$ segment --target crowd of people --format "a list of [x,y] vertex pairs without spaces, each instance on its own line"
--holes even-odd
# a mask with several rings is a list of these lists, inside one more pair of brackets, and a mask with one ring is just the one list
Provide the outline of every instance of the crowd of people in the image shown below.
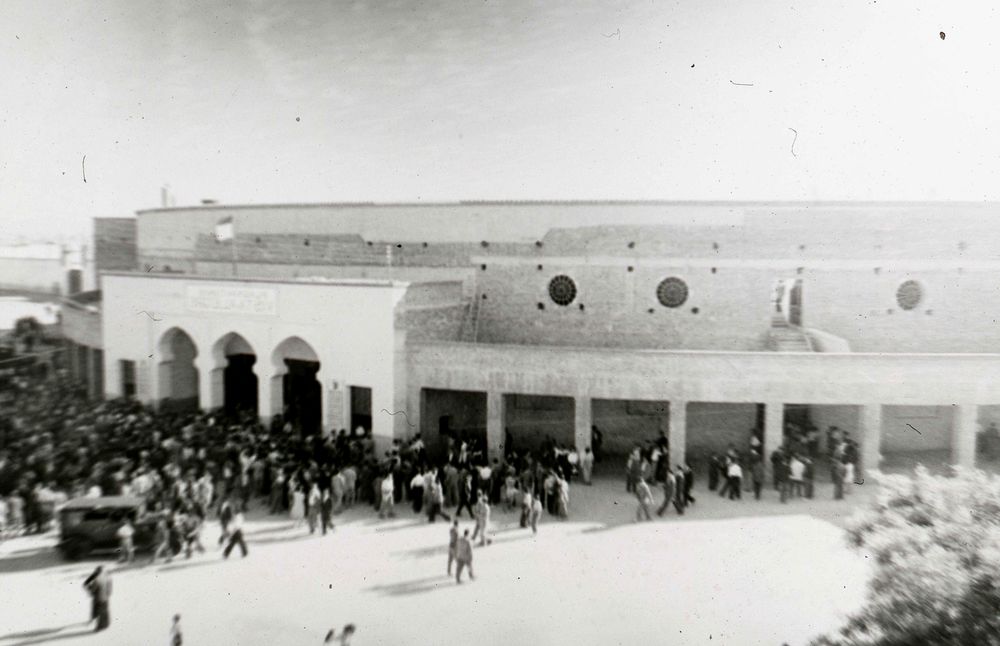
[[121,495],[142,498],[146,515],[123,525],[119,533],[124,558],[131,559],[139,524],[154,527],[154,560],[205,551],[200,535],[206,519],[213,515],[220,521],[225,557],[237,546],[246,555],[242,515],[256,499],[272,514],[289,515],[294,523],[324,534],[334,528],[334,515],[357,504],[370,505],[380,517],[395,516],[395,509],[405,502],[432,521],[466,513],[478,522],[490,505],[522,510],[521,526],[536,528],[541,509],[562,520],[570,515],[570,481],[577,474],[590,481],[594,458],[588,449],[583,458],[549,438],[534,450],[517,450],[508,432],[505,455],[489,460],[484,442],[461,435],[446,438],[443,455],[434,460],[418,434],[408,441],[397,440],[378,457],[371,431],[305,432],[278,416],[265,426],[254,415],[154,410],[133,400],[94,401],[55,364],[38,364],[18,369],[0,393],[6,414],[0,422],[0,532],[41,533],[51,524],[55,507],[70,498]]
[[[6,414],[0,421],[0,531],[45,531],[58,504],[76,496],[129,495],[141,497],[156,529],[154,560],[205,551],[200,536],[205,519],[214,513],[223,528],[219,541],[227,557],[235,547],[247,554],[242,517],[253,500],[261,500],[270,514],[288,514],[296,524],[324,534],[334,529],[334,516],[357,504],[370,505],[380,517],[393,517],[404,502],[431,521],[467,515],[479,524],[491,506],[520,512],[520,526],[536,529],[542,512],[563,520],[570,514],[570,484],[575,476],[589,485],[597,456],[588,446],[581,455],[549,438],[531,450],[519,450],[508,430],[502,456],[488,457],[484,440],[461,435],[444,437],[443,454],[432,456],[419,434],[407,441],[397,440],[379,456],[370,431],[305,432],[277,415],[268,426],[251,414],[155,411],[133,400],[94,401],[58,367],[44,363],[21,367],[0,393]],[[625,466],[626,491],[635,494],[640,502],[637,517],[651,518],[652,501],[650,485],[663,488],[662,516],[672,505],[679,515],[693,502],[694,470],[685,462],[671,465],[668,439],[662,433],[658,439],[634,448]],[[819,458],[819,431],[787,425],[784,444],[770,454],[774,485],[782,498],[811,497]],[[734,446],[707,459],[708,489],[735,500],[750,491],[759,500],[764,484],[764,458],[761,431],[754,429],[742,451]],[[852,481],[859,449],[848,433],[832,428],[826,442],[836,498],[843,497],[844,483]],[[120,535],[123,547],[132,543],[133,527],[124,527]],[[592,444],[603,444],[600,432],[594,429]]]

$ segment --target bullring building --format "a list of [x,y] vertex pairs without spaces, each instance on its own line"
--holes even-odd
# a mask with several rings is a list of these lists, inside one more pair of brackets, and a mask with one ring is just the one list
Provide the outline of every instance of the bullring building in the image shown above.
[[745,445],[749,428],[763,428],[766,452],[780,442],[786,419],[847,429],[860,444],[864,469],[886,460],[929,457],[966,466],[976,461],[976,433],[1000,416],[1000,246],[994,204],[957,203],[463,202],[438,204],[293,204],[266,206],[204,206],[142,210],[135,218],[95,221],[99,289],[66,298],[62,317],[73,369],[96,397],[132,397],[160,407],[250,408],[265,419],[282,412],[308,429],[370,428],[381,445],[420,432],[431,447],[447,431],[483,436],[493,454],[500,451],[508,430],[517,446],[532,446],[547,437],[583,448],[594,425],[602,430],[610,454],[665,432],[674,450],[695,459],[733,443]]

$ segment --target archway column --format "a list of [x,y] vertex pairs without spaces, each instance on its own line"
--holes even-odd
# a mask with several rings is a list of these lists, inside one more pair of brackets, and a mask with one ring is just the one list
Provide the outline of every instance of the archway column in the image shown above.
[[324,367],[324,363],[320,363],[320,369],[316,375],[316,379],[320,385],[319,391],[320,395],[320,431],[322,436],[326,437],[330,434],[330,430],[333,423],[332,418],[331,401],[338,393],[332,390],[332,380]]
[[199,383],[198,387],[200,407],[204,410],[211,411],[222,407],[224,403],[224,377],[223,368],[219,367],[211,353],[205,353],[197,356],[194,363],[198,371],[198,377]]
[[255,371],[258,377],[258,414],[263,424],[269,425],[274,415],[281,413],[282,399],[282,376],[285,372],[280,372],[268,361],[258,361],[255,367]]

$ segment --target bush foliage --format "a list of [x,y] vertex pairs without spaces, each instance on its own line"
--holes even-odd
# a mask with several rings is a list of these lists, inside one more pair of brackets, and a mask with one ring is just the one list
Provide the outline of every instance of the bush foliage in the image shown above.
[[851,542],[875,562],[866,605],[838,633],[815,640],[813,646],[935,646],[1000,645],[1000,478],[975,470],[957,470],[954,477],[933,476],[921,466],[914,476],[880,476],[880,494],[871,507],[854,517],[848,530]]

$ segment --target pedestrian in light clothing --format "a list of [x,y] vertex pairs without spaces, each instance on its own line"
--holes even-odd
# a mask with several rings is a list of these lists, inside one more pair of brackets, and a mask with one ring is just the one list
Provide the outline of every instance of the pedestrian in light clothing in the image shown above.
[[642,521],[642,515],[647,520],[651,520],[650,510],[650,506],[653,502],[652,494],[648,485],[643,478],[639,478],[634,484],[635,494],[637,498],[638,504],[636,515],[636,522]]
[[318,525],[321,512],[322,495],[317,484],[313,483],[310,488],[307,500],[307,517],[310,534],[314,533]]
[[480,547],[492,542],[492,540],[487,538],[487,532],[489,528],[491,510],[485,493],[481,493],[475,508],[475,516],[476,520],[475,529],[472,536],[473,542],[479,535],[480,539]]
[[450,576],[452,572],[452,566],[457,556],[457,548],[459,536],[458,521],[456,518],[453,523],[449,531],[449,542],[448,555],[447,574]]
[[580,467],[582,480],[587,485],[592,485],[592,480],[591,482],[594,462],[594,456],[591,451],[590,447],[586,447],[583,455],[580,459]]
[[243,530],[244,518],[242,512],[237,512],[234,516],[230,526],[231,534],[229,541],[223,553],[224,558],[228,559],[229,554],[237,544],[240,548],[242,557],[246,557],[248,553],[247,547],[243,535]]
[[458,539],[456,550],[456,560],[457,564],[456,573],[456,583],[462,583],[461,576],[464,568],[468,567],[470,580],[474,580],[472,564],[473,555],[472,546],[472,542],[469,537],[469,530],[466,529],[462,537]]
[[[657,516],[662,516],[668,510],[671,503],[674,499],[676,494],[675,487],[675,480],[668,468],[663,484],[664,496],[663,502],[657,511]],[[639,518],[639,512],[641,512],[641,506],[640,509],[637,513],[637,521]]]
[[127,563],[133,563],[135,553],[133,539],[135,531],[129,519],[126,518],[122,526],[118,529],[117,534],[120,544],[121,557],[120,560]]
[[394,482],[392,473],[389,471],[381,481],[380,488],[381,499],[378,513],[380,518],[384,518],[387,516],[390,518],[395,518],[394,505]]
[[529,523],[532,530],[533,534],[537,534],[537,524],[541,517],[543,510],[543,505],[540,497],[535,496],[531,501],[531,507],[529,515]]

